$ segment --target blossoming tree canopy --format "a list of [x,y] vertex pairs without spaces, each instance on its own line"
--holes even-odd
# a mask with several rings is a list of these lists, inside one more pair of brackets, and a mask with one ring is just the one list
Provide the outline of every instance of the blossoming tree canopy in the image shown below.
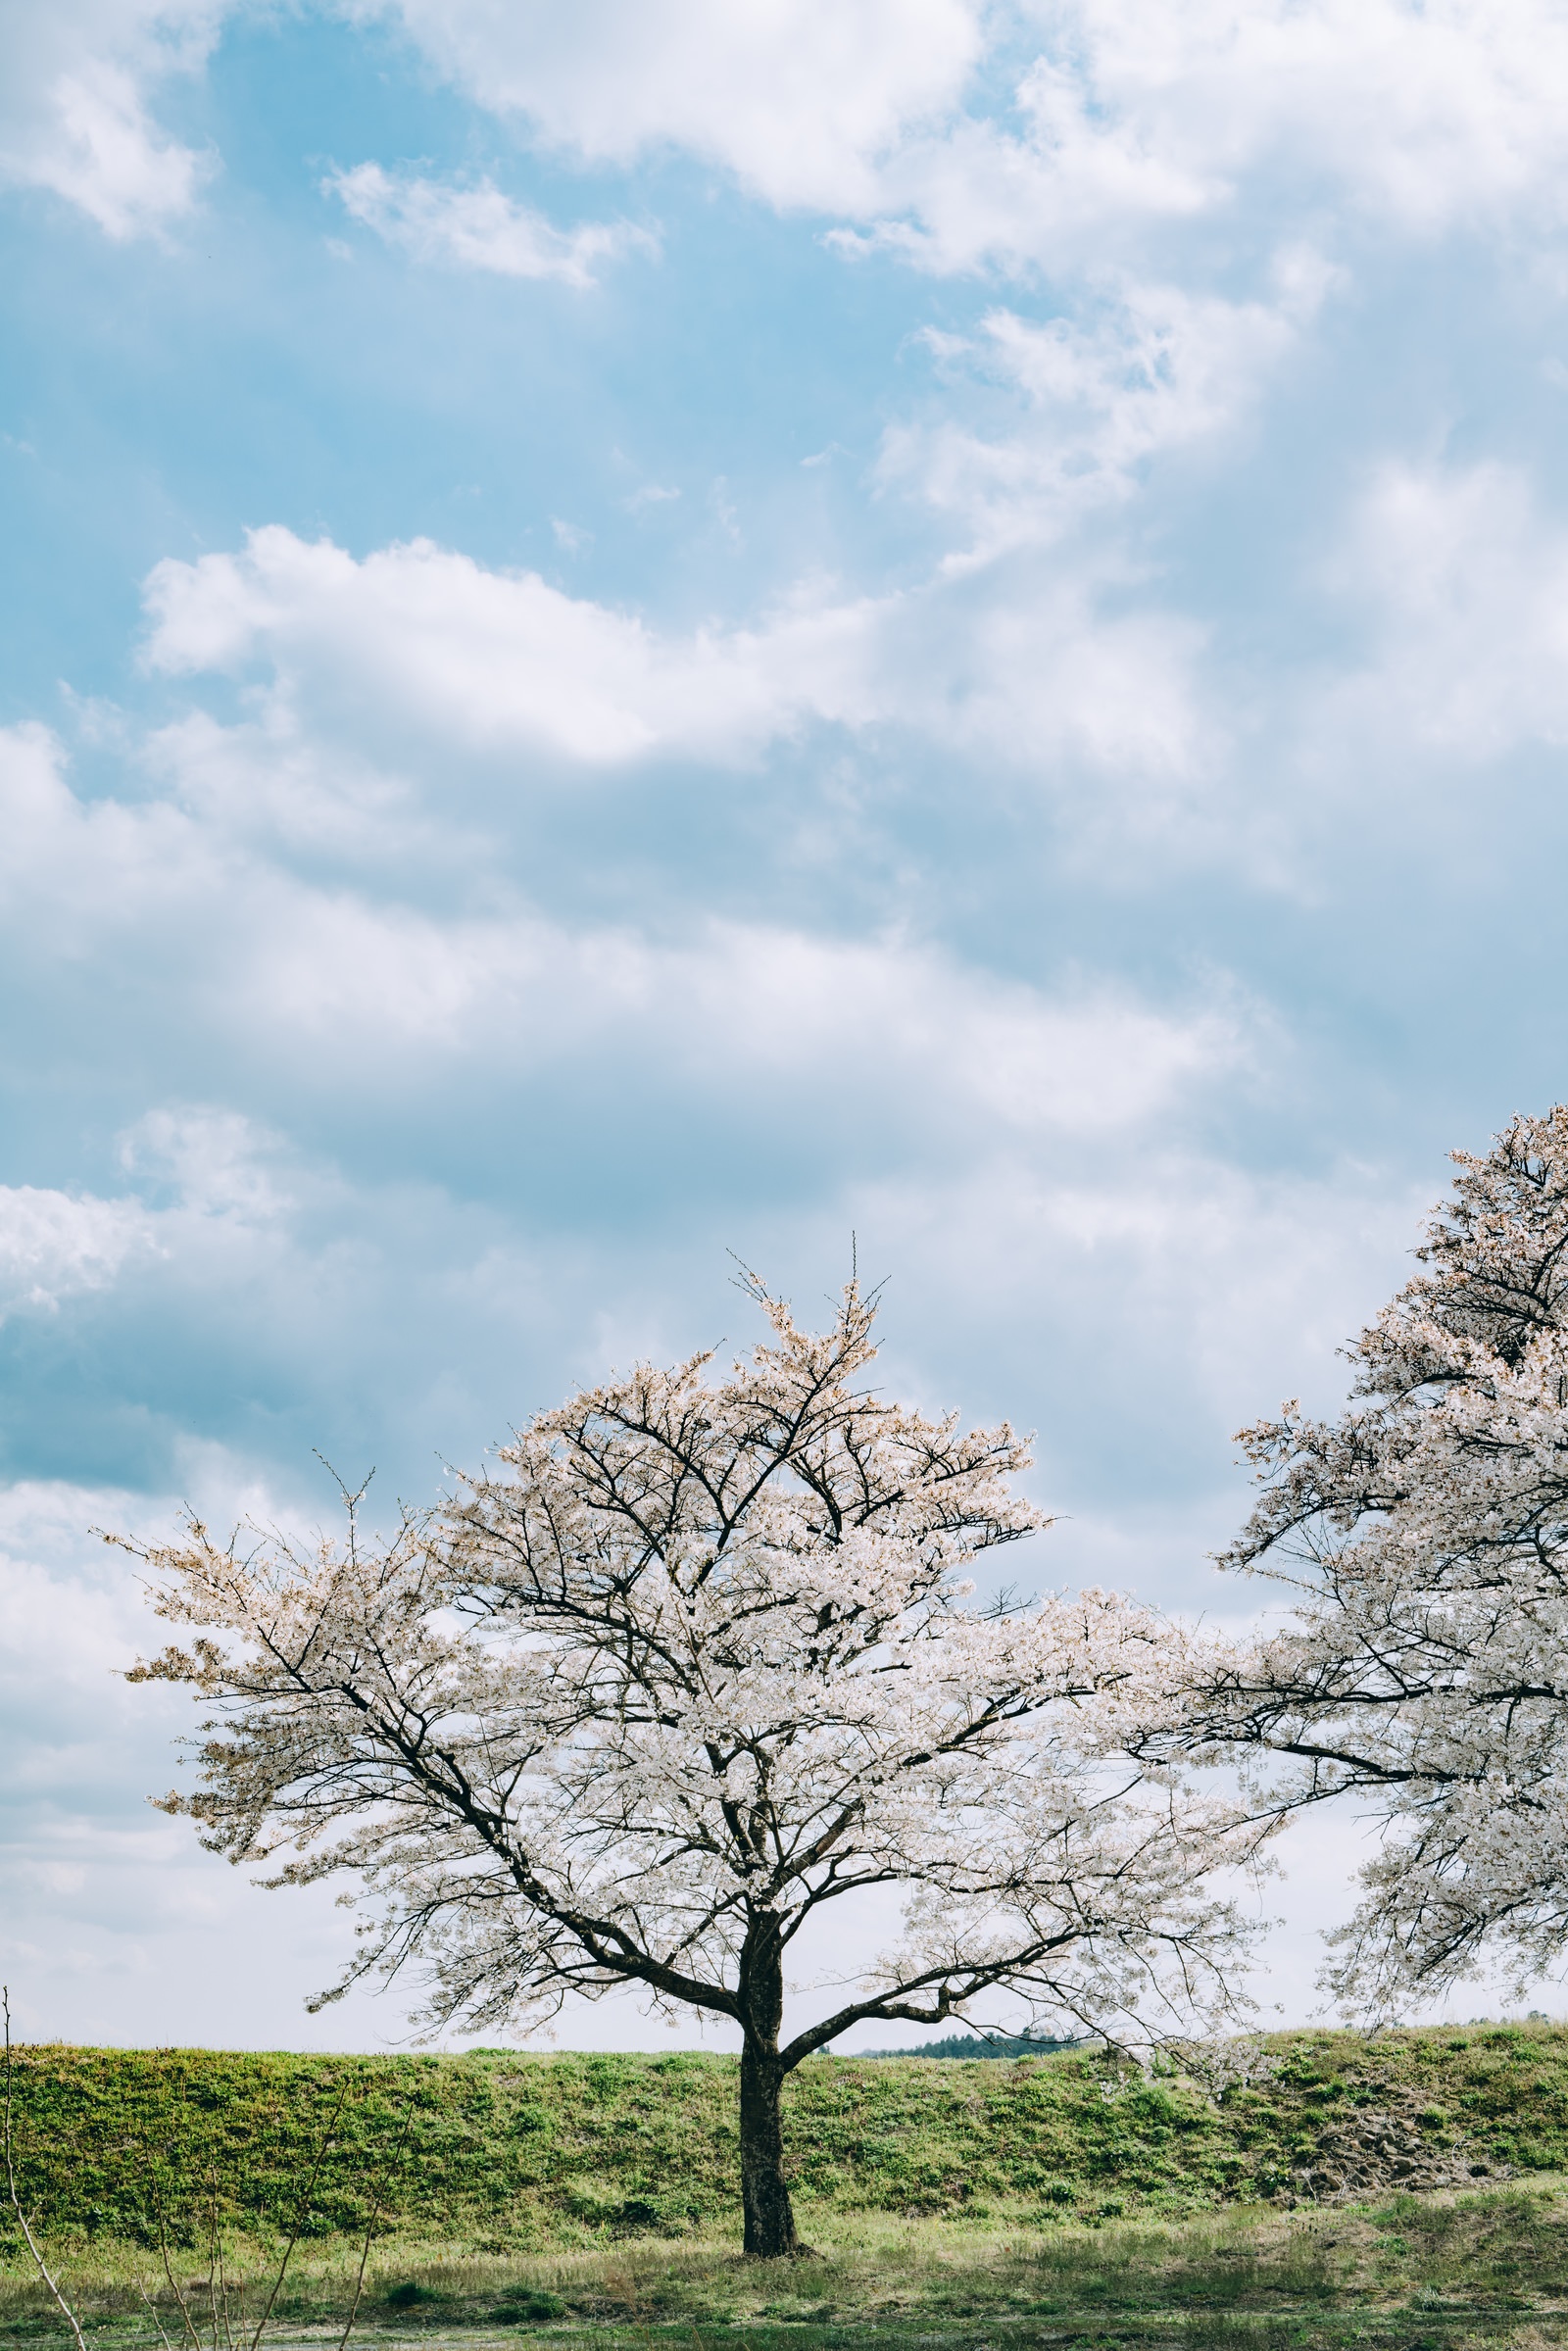
[[[426,2026],[505,2031],[622,1985],[725,2022],[741,2038],[741,2185],[747,2249],[779,2255],[798,2243],[783,2164],[780,2086],[789,2070],[862,2020],[941,2024],[1003,1988],[1039,2016],[1119,2027],[1219,1995],[1240,1925],[1202,1882],[1217,1865],[1247,1858],[1257,1832],[1128,1753],[1137,1727],[1161,1711],[1185,1664],[1179,1636],[1144,1611],[1095,1592],[1015,1611],[976,1608],[963,1572],[977,1554],[1031,1535],[1047,1522],[1012,1487],[1028,1456],[1009,1427],[967,1431],[884,1401],[866,1386],[875,1301],[852,1284],[822,1336],[752,1283],[773,1336],[720,1380],[708,1357],[612,1380],[540,1416],[442,1511],[404,1521],[390,1542],[300,1548],[261,1534],[220,1547],[194,1522],[182,1542],[151,1552],[162,1615],[201,1631],[135,1674],[187,1683],[210,1704],[198,1792],[166,1799],[234,1860],[280,1855],[273,1884],[353,1873],[370,1911],[343,1984],[418,1957],[429,1987]],[[852,1982],[838,1974],[786,2033],[786,1983],[804,1929],[875,1888],[902,1889],[903,1928]]]
[[1494,1953],[1520,1985],[1561,1957],[1568,1938],[1568,1106],[1515,1119],[1483,1158],[1458,1154],[1453,1196],[1433,1214],[1417,1273],[1349,1350],[1356,1371],[1352,1404],[1338,1420],[1315,1421],[1293,1407],[1242,1434],[1264,1491],[1225,1564],[1282,1577],[1296,1592],[1296,1621],[1218,1682],[1201,1712],[1222,1752],[1246,1746],[1292,1764],[1279,1795],[1295,1803],[1354,1789],[1371,1797],[1389,1829],[1329,1978],[1346,1999],[1385,2007],[1403,1990],[1448,1986]]

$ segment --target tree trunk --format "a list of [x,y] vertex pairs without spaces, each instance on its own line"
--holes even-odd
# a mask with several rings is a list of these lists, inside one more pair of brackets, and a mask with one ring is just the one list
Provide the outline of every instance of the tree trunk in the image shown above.
[[783,2163],[781,2093],[784,2071],[777,2046],[783,2007],[782,1952],[775,1919],[765,1913],[752,1921],[741,1955],[740,1984],[744,2040],[740,2071],[740,2129],[745,2254],[773,2259],[810,2251],[798,2237]]
[[789,2190],[784,2176],[780,2094],[783,2077],[776,2053],[755,2047],[748,2039],[741,2056],[740,2127],[745,2253],[758,2257],[783,2257],[803,2251],[797,2231]]

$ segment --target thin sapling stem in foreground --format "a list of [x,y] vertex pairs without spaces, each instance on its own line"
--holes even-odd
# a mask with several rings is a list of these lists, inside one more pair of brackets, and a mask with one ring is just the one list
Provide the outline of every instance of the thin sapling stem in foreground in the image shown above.
[[412,2103],[405,2103],[402,2129],[393,2152],[377,2182],[364,2243],[350,2309],[337,2351],[343,2351],[355,2322],[363,2291],[368,2257],[388,2180],[393,2176],[401,2163],[412,2131],[413,2117]]
[[200,2339],[184,2294],[175,2278],[169,2257],[164,2218],[161,2211],[158,2217],[160,2250],[165,2274],[179,2308],[184,2327],[194,2351],[201,2351]]
[[4,2157],[9,2197],[21,2227],[28,2251],[41,2278],[71,2328],[78,2351],[87,2351],[79,2323],[47,2266],[35,2239],[21,2201],[15,2178],[13,2131],[13,2065],[8,1984],[0,1987],[4,2015],[5,2070],[3,2131]]
[[345,2082],[322,2137],[296,2218],[293,2231],[286,2247],[276,2276],[250,2343],[249,2351],[259,2351],[263,2333],[283,2281],[292,2255],[309,2214],[317,2182],[323,2163],[332,2143],[333,2135],[349,2095],[349,2083]]

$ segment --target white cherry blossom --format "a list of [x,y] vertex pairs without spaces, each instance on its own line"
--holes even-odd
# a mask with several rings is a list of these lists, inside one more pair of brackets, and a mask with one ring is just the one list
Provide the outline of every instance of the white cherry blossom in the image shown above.
[[[220,1546],[200,1525],[152,1559],[161,1613],[199,1632],[136,1673],[189,1684],[211,1705],[198,1793],[165,1799],[233,1860],[275,1859],[275,1885],[350,1873],[370,1910],[348,1980],[418,1960],[430,1988],[425,2024],[509,2031],[619,1985],[725,2020],[741,2033],[742,2187],[748,2250],[783,2254],[798,2243],[783,2168],[779,2085],[801,2060],[867,2019],[937,2025],[1004,1990],[1039,2017],[1122,2033],[1183,2027],[1225,1998],[1224,1967],[1242,1928],[1205,1877],[1251,1856],[1260,1833],[1130,1751],[1197,1669],[1185,1638],[1147,1612],[1094,1591],[1019,1608],[978,1608],[965,1572],[978,1553],[1031,1535],[1048,1522],[1012,1486],[1028,1455],[1008,1426],[969,1431],[885,1402],[865,1383],[875,1303],[852,1282],[827,1333],[814,1337],[750,1279],[773,1337],[720,1380],[704,1354],[667,1371],[642,1366],[541,1415],[441,1512],[406,1519],[390,1543],[300,1549],[261,1535]],[[881,1887],[903,1889],[903,1934],[786,2037],[786,1978],[802,1931],[835,1904]]]
[[1294,1406],[1241,1434],[1264,1490],[1250,1522],[1222,1564],[1283,1579],[1297,1596],[1295,1621],[1218,1676],[1197,1705],[1198,1733],[1217,1755],[1289,1760],[1271,1799],[1292,1806],[1352,1791],[1384,1818],[1388,1832],[1327,1979],[1347,2002],[1386,2012],[1408,1990],[1441,1991],[1495,1958],[1519,1987],[1560,1960],[1568,1934],[1568,1105],[1515,1119],[1484,1158],[1455,1153],[1460,1175],[1417,1252],[1424,1265],[1348,1350],[1356,1372],[1352,1403],[1339,1420],[1314,1420]]

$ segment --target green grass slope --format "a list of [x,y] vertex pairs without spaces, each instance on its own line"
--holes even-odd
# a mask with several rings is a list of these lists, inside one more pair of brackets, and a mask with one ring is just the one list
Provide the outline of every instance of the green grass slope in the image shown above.
[[[16,2133],[20,2191],[47,2239],[64,2248],[196,2244],[216,2213],[223,2229],[263,2244],[295,2226],[306,2181],[345,2093],[305,2224],[306,2240],[353,2237],[379,2208],[382,2234],[501,2255],[630,2237],[700,2237],[734,2229],[738,2202],[735,2061],[702,2056],[480,2054],[380,2058],[83,2049],[44,2044],[16,2053]],[[881,2214],[983,2226],[991,2219],[1090,2220],[1201,2211],[1240,2199],[1312,2200],[1349,2189],[1469,2184],[1498,2172],[1568,2172],[1568,2029],[1531,2025],[1391,2033],[1371,2042],[1347,2033],[1271,2036],[1249,2075],[1210,2094],[1175,2070],[1148,2081],[1090,2049],[1009,2063],[819,2058],[793,2077],[786,2115],[791,2167],[804,2214]],[[14,2267],[23,2247],[0,2215],[0,2254]]]

